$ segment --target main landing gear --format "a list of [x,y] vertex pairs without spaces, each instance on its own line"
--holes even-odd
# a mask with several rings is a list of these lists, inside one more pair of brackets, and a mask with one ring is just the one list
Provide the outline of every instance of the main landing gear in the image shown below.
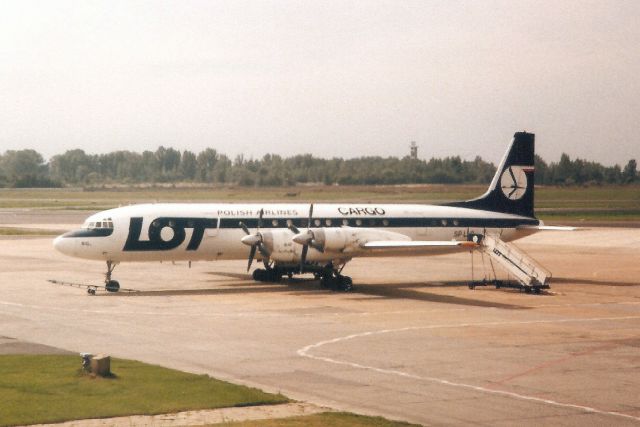
[[269,264],[265,264],[265,269],[255,269],[252,275],[253,279],[259,282],[269,282],[276,283],[280,281],[284,275],[291,278],[295,275],[305,273],[313,273],[316,279],[320,279],[320,284],[322,288],[346,292],[353,290],[353,283],[351,277],[342,275],[341,273],[344,263],[340,268],[336,268],[332,262],[324,266],[314,265],[310,264],[306,265],[302,271],[298,264],[289,267],[285,266]]
[[320,283],[321,287],[337,291],[348,292],[353,290],[353,283],[351,277],[340,274],[346,264],[346,261],[336,265],[332,261],[325,266],[320,275],[321,279]]
[[[117,263],[111,261],[107,261],[107,271],[105,275],[105,290],[109,292],[118,292],[120,289],[120,285],[118,281],[112,279],[112,273]],[[95,294],[95,288],[92,293]],[[91,289],[89,289],[89,293],[91,293]]]
[[264,282],[278,282],[282,279],[283,272],[276,268],[259,269],[261,268],[254,270],[252,276],[255,281]]
[[332,273],[333,274],[329,274],[322,276],[320,283],[321,287],[337,291],[350,292],[353,288],[353,283],[351,277],[342,275],[339,273]]

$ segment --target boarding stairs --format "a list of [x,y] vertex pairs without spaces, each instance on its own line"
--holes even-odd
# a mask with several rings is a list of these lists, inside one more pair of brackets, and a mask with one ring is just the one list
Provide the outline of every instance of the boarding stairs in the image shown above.
[[548,289],[551,276],[550,272],[530,257],[523,251],[514,245],[501,240],[498,235],[485,234],[480,241],[479,249],[497,263],[511,275],[516,278],[522,288],[527,292],[535,291],[536,293],[543,289]]

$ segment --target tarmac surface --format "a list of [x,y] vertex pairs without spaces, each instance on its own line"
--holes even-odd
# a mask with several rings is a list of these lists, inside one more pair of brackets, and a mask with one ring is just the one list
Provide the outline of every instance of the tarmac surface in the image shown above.
[[[246,272],[246,261],[181,264],[138,263],[118,265],[114,274],[123,287],[138,289],[141,293],[87,295],[83,290],[49,284],[47,278],[99,285],[105,268],[102,263],[72,259],[53,251],[50,238],[0,238],[0,336],[76,352],[106,353],[255,386],[313,404],[429,425],[640,425],[640,229],[598,228],[573,232],[538,233],[516,243],[555,274],[550,294],[529,295],[510,289],[479,288],[470,291],[466,285],[472,273],[469,253],[431,257],[356,259],[344,271],[354,279],[355,290],[349,294],[321,290],[317,281],[298,279],[275,284],[256,284]],[[482,276],[480,257],[476,255],[474,277]]]

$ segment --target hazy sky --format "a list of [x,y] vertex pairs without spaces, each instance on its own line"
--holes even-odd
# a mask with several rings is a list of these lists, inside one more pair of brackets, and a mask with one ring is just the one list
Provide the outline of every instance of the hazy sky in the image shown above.
[[162,145],[197,151],[209,146],[231,156],[241,153],[255,158],[269,153],[351,157],[363,155],[399,156],[407,154],[410,140],[416,140],[423,158],[459,154],[471,160],[477,154],[497,163],[514,131],[525,129],[537,133],[537,152],[548,160],[557,160],[562,152],[612,165],[640,156],[640,1],[371,1],[74,1],[0,1],[0,150],[35,148],[47,157],[78,146],[92,153],[126,149],[141,151]]

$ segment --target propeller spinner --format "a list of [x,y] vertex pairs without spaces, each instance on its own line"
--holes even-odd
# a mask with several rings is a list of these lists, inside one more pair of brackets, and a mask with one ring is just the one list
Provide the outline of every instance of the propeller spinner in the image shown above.
[[310,204],[307,225],[307,230],[301,233],[295,226],[291,225],[289,227],[290,230],[297,234],[291,239],[296,243],[303,245],[300,261],[300,271],[302,271],[305,264],[309,246],[323,253],[323,247],[315,242],[315,235],[313,231],[310,227],[312,222],[313,212],[313,203]]

